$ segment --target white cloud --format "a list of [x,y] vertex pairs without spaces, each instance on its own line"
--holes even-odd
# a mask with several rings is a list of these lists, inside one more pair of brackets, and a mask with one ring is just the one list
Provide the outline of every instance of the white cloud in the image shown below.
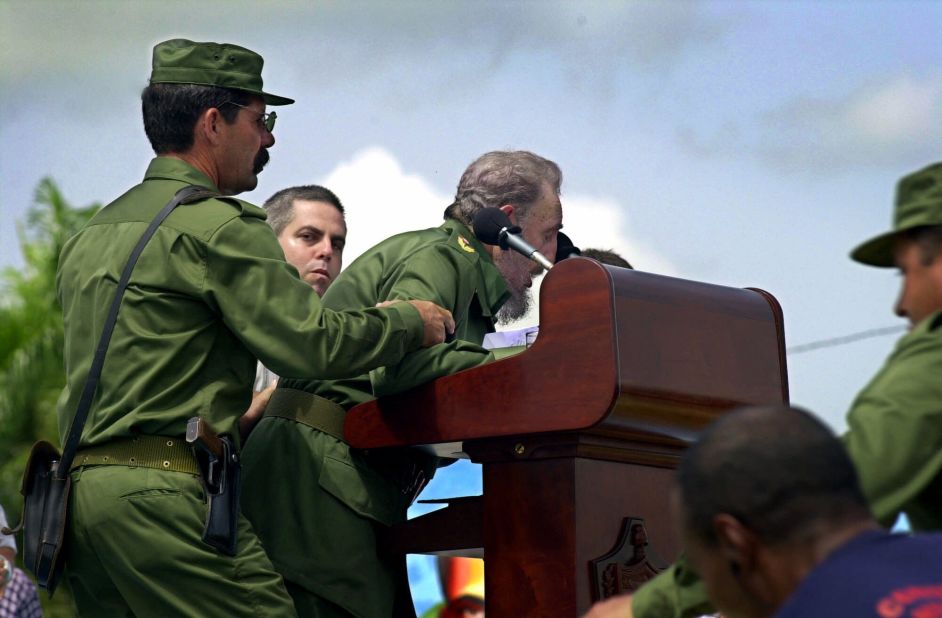
[[898,165],[900,161],[922,161],[937,157],[939,143],[942,138],[942,124],[938,120],[942,114],[942,75],[934,74],[918,78],[908,75],[902,75],[863,86],[841,98],[823,99],[802,98],[791,102],[765,115],[763,131],[759,146],[761,153],[773,164],[792,169],[820,169],[823,165],[832,170],[853,167],[892,164]]
[[862,141],[868,142],[874,147],[891,146],[895,143],[918,139],[938,126],[940,113],[942,109],[942,76],[920,81],[908,76],[903,76],[869,91],[858,92],[846,102],[846,110],[842,111],[848,131],[859,136]]
[[678,276],[678,270],[665,256],[645,242],[634,237],[623,207],[611,198],[582,195],[571,196],[564,194],[562,200],[564,208],[564,231],[573,241],[575,245],[581,248],[593,248],[614,251],[629,261],[636,269],[671,276]]
[[406,173],[392,154],[381,147],[371,147],[355,153],[351,159],[340,163],[320,183],[334,191],[344,204],[349,233],[344,257],[347,264],[364,251],[382,240],[399,232],[434,227],[440,224],[444,209],[452,199],[437,191],[420,176]]

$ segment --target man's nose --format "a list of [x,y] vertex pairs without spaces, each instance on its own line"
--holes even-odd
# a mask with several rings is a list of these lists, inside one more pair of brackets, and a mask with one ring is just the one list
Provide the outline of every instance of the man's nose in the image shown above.
[[329,261],[332,257],[333,251],[333,247],[330,241],[325,239],[325,240],[318,244],[315,251],[315,256],[323,259]]
[[906,290],[902,290],[899,295],[894,305],[894,312],[898,317],[905,318],[909,315],[904,305],[905,291]]

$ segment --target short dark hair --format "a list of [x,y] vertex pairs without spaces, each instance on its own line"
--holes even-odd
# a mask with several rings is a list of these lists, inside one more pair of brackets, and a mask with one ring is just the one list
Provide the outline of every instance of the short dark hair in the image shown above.
[[226,106],[227,101],[245,106],[251,102],[253,95],[241,91],[211,86],[188,84],[157,83],[147,86],[142,93],[142,109],[145,131],[155,153],[159,155],[187,152],[192,146],[194,141],[193,130],[197,120],[204,111],[211,108],[218,108],[226,123],[233,124],[240,109],[237,105]]
[[634,269],[628,261],[612,250],[608,250],[588,248],[581,251],[581,255],[598,261],[604,264],[630,269]]
[[286,188],[277,192],[265,201],[263,207],[267,212],[268,217],[267,221],[277,237],[294,217],[293,209],[295,200],[303,200],[327,203],[335,207],[345,219],[345,210],[339,198],[331,190],[319,185],[304,185]]
[[920,249],[922,265],[930,265],[942,252],[942,225],[931,225],[927,226],[920,226],[903,231],[904,238],[916,244]]
[[493,151],[483,155],[470,164],[459,181],[454,202],[445,209],[444,217],[458,220],[471,227],[475,213],[484,208],[512,204],[517,208],[518,218],[526,217],[530,206],[542,196],[544,185],[549,184],[555,194],[559,196],[562,180],[562,172],[556,163],[527,151]]
[[783,406],[741,408],[722,417],[707,428],[698,442],[686,452],[678,469],[677,479],[682,495],[685,529],[710,545],[718,543],[711,523],[716,515],[725,513],[733,516],[757,535],[764,543],[777,544],[800,542],[821,531],[848,523],[869,519],[871,515],[862,493],[854,466],[842,444],[825,424],[802,409]]

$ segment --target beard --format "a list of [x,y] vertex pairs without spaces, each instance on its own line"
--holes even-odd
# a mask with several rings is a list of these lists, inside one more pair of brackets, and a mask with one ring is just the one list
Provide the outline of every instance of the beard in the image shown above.
[[530,307],[532,299],[530,285],[534,276],[530,271],[530,263],[528,259],[511,251],[502,251],[495,258],[495,264],[505,281],[511,296],[497,312],[498,323],[503,325],[519,319],[525,315]]
[[526,288],[520,290],[510,289],[511,295],[509,299],[501,306],[497,313],[497,318],[498,324],[505,325],[522,318],[529,311],[532,300],[532,295],[530,289]]
[[261,172],[270,159],[270,156],[266,148],[261,148],[254,161],[253,166],[253,173],[257,175]]

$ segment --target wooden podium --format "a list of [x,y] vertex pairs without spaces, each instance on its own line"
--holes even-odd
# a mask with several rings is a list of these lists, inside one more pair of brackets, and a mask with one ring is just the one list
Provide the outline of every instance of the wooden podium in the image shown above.
[[439,379],[405,393],[376,400],[349,410],[344,435],[357,448],[424,446],[444,455],[462,454],[483,465],[484,496],[455,499],[446,508],[412,520],[393,530],[387,543],[395,551],[483,555],[488,618],[531,616],[578,616],[599,598],[634,588],[678,554],[681,549],[669,511],[669,489],[680,454],[708,421],[737,405],[785,403],[788,399],[782,312],[775,298],[761,290],[724,287],[606,266],[585,258],[571,258],[557,264],[543,281],[540,299],[540,332],[535,344],[519,355]]

